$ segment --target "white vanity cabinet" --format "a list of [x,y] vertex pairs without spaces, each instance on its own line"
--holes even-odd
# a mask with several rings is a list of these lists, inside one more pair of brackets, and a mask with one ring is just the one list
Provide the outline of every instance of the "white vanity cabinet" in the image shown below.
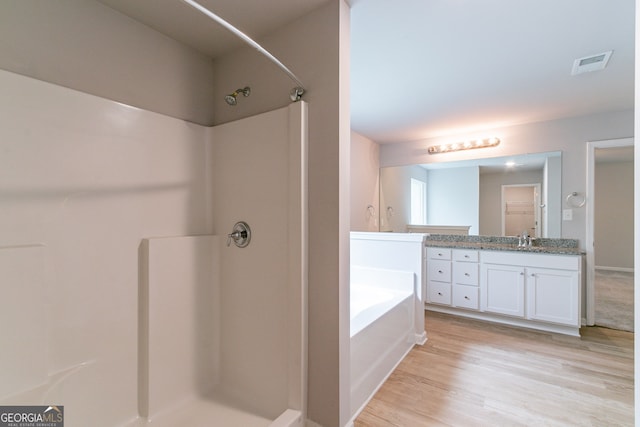
[[582,256],[510,251],[427,248],[428,288],[427,309],[515,325],[574,335],[578,335],[581,324]]
[[427,302],[431,303],[474,310],[479,310],[479,280],[478,251],[468,250],[436,248],[427,248]]
[[484,251],[481,256],[482,260],[481,287],[481,310],[489,312],[503,314],[535,321],[549,322],[579,328],[581,324],[580,314],[581,290],[581,255],[557,255],[530,253]]
[[452,252],[452,269],[453,273],[452,278],[452,306],[457,307],[474,310],[479,310],[479,276],[478,251],[454,249]]
[[427,302],[436,304],[451,305],[451,249],[437,248],[427,248]]

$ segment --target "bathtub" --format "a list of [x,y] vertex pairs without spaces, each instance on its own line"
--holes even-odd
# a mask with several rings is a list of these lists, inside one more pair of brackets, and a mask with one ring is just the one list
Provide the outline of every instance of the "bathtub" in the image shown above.
[[414,324],[414,313],[416,293],[416,278],[412,271],[391,270],[351,265],[350,303],[350,346],[351,414],[355,417],[409,351],[415,343]]

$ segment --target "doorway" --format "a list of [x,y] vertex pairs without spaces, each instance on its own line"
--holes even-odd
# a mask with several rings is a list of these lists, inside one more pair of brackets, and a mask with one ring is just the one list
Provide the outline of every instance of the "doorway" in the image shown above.
[[524,233],[530,236],[536,237],[540,237],[540,190],[541,186],[539,182],[534,184],[502,185],[502,236],[520,236]]
[[633,248],[634,244],[633,225],[634,210],[633,205],[634,194],[633,185],[633,138],[591,142],[587,143],[587,169],[586,250],[587,254],[586,319],[587,325],[595,325],[624,330],[633,330]]

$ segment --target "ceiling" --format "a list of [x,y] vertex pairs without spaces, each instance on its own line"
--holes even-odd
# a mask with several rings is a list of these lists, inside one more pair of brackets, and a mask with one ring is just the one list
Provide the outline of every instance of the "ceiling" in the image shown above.
[[[181,0],[97,0],[102,3],[148,26],[205,54],[214,58],[243,45],[242,41],[218,24]],[[317,8],[329,0],[195,0],[201,5],[213,12],[255,40],[300,17]]]
[[[351,37],[352,65],[351,95],[353,129],[379,142],[393,142],[475,132],[486,129],[546,120],[633,108],[634,56],[634,24],[635,8],[633,0],[482,0],[406,0],[390,2],[386,0],[355,0],[352,8]],[[606,70],[571,76],[574,59],[614,50]]]
[[[632,109],[634,105],[634,0],[482,0],[351,0],[351,121],[354,130],[379,143],[401,142],[448,135],[478,133],[485,129],[604,112]],[[241,45],[239,40],[180,0],[98,0],[103,3],[151,27],[212,57],[216,57]],[[201,4],[210,9],[255,39],[317,8],[328,0],[201,0]],[[614,50],[606,70],[571,76],[571,70],[575,59],[603,52]]]

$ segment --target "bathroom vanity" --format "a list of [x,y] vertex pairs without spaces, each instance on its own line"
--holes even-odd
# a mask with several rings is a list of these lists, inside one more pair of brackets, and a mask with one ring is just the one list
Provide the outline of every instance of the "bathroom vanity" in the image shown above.
[[577,239],[540,239],[532,246],[518,247],[518,239],[480,236],[431,236],[426,239],[427,288],[425,309],[508,324],[578,336],[581,324],[582,276],[583,254],[578,250]]

